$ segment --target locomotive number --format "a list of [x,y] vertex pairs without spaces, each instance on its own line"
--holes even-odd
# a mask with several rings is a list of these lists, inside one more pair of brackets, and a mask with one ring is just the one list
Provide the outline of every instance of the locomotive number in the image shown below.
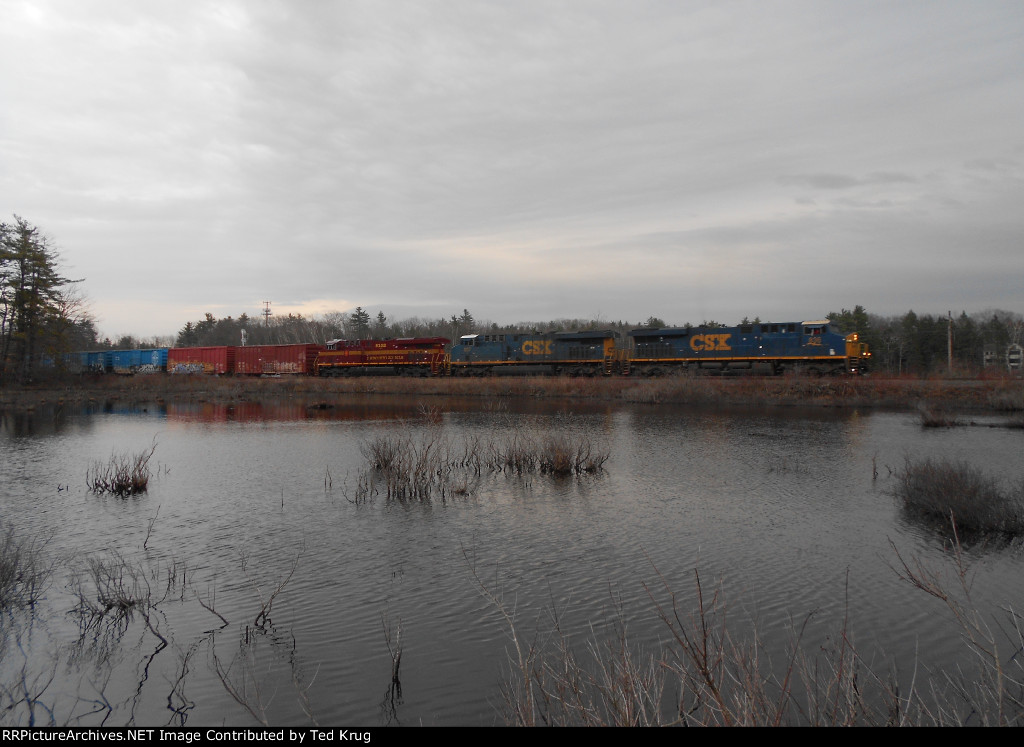
[[524,355],[552,355],[551,345],[552,340],[526,340],[522,346],[522,351]]
[[690,342],[691,348],[695,351],[727,351],[732,349],[728,342],[732,334],[709,334],[705,335],[696,335],[692,337]]

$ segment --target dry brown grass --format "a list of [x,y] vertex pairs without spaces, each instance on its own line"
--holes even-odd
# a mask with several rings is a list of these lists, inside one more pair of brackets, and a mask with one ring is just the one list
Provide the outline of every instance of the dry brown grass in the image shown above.
[[1012,411],[1024,411],[1024,379],[1008,377],[977,379],[941,379],[858,377],[810,378],[795,376],[668,376],[661,378],[602,377],[586,378],[504,376],[479,378],[437,377],[424,379],[400,377],[362,377],[326,379],[311,377],[258,378],[197,376],[156,376],[134,377],[106,376],[78,379],[60,386],[0,390],[0,406],[9,409],[31,409],[45,403],[82,403],[92,401],[134,403],[157,401],[195,402],[200,401],[225,402],[262,401],[283,398],[329,402],[348,395],[359,394],[476,398],[489,402],[504,399],[550,399],[697,405],[802,405],[832,407],[878,407],[911,409],[923,404],[930,407],[956,406],[961,409]]
[[954,670],[917,673],[880,672],[857,650],[846,614],[824,646],[803,640],[810,617],[792,626],[789,648],[773,653],[765,647],[754,625],[731,611],[720,585],[707,590],[698,572],[694,571],[695,601],[687,607],[661,577],[656,586],[648,589],[652,605],[664,626],[666,642],[651,650],[632,644],[620,616],[614,635],[602,640],[593,635],[581,648],[562,632],[558,613],[553,613],[551,630],[523,637],[513,609],[506,604],[500,590],[488,586],[471,570],[482,593],[502,617],[510,638],[508,675],[503,686],[503,715],[510,726],[820,726],[1019,725],[1024,723],[1024,665],[1018,656],[1024,645],[1020,614],[1008,608],[1004,617],[989,618],[979,612],[971,598],[969,576],[957,539],[953,541],[953,568],[937,570],[914,559],[906,560],[895,550],[895,573],[911,586],[943,601],[958,627],[967,653]]

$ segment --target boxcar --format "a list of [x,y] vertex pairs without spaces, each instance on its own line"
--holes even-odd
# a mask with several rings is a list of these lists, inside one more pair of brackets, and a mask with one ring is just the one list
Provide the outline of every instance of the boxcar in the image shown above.
[[504,372],[559,374],[582,376],[606,375],[614,372],[621,358],[617,333],[609,330],[567,333],[523,334],[475,334],[462,336],[452,348],[450,355],[450,367],[452,375],[481,375]]
[[111,351],[89,351],[72,354],[72,367],[77,362],[78,371],[82,373],[107,373],[111,368]]
[[844,336],[827,320],[798,322],[745,324],[734,327],[708,327],[637,329],[628,333],[633,342],[627,367],[630,373],[641,375],[659,375],[692,367],[722,371],[749,369],[759,369],[767,373],[790,371],[811,374],[860,373],[866,370],[870,354],[856,334]]
[[223,375],[234,373],[236,347],[232,346],[211,346],[207,347],[173,348],[168,350],[167,367],[168,372],[177,374],[190,373],[203,373]]
[[342,376],[376,374],[389,374],[422,376],[437,375],[445,372],[447,359],[445,349],[450,342],[447,338],[436,337],[432,338],[403,338],[384,340],[331,340],[318,352],[315,368],[318,376]]
[[239,375],[310,375],[314,374],[317,357],[323,347],[313,344],[285,344],[283,345],[262,345],[239,347],[235,349],[235,373]]
[[168,348],[159,348],[155,349],[121,350],[109,351],[109,369],[118,374],[129,375],[140,373],[154,373],[166,371],[167,367],[168,353]]

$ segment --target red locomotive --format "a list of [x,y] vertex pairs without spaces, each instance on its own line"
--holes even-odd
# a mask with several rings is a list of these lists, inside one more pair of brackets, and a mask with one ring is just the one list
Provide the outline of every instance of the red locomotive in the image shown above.
[[320,376],[359,375],[389,373],[419,376],[437,375],[445,372],[447,360],[446,347],[450,341],[441,337],[426,338],[404,338],[385,340],[331,340],[319,353],[315,366],[315,373]]

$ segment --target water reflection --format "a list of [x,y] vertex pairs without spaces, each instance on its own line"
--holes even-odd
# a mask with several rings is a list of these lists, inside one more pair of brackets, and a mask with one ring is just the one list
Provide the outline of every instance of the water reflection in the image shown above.
[[[893,548],[929,563],[944,563],[944,548],[929,531],[903,518],[891,497],[889,467],[923,454],[950,455],[976,463],[1003,479],[1021,479],[1022,433],[989,429],[923,431],[913,416],[785,409],[716,411],[606,405],[579,407],[533,401],[482,410],[478,401],[398,402],[365,396],[319,408],[315,402],[271,402],[260,405],[158,404],[132,409],[40,412],[0,420],[0,516],[22,533],[48,536],[59,575],[34,613],[6,614],[0,697],[11,699],[22,681],[57,723],[213,724],[388,723],[490,724],[500,720],[501,683],[508,671],[508,625],[476,579],[503,599],[527,640],[549,640],[553,614],[560,634],[584,649],[588,636],[612,637],[624,625],[636,646],[655,650],[668,635],[650,599],[672,593],[684,611],[695,603],[694,573],[727,591],[737,636],[756,629],[767,647],[785,652],[794,623],[810,615],[805,641],[825,646],[845,619],[866,648],[906,672],[925,655],[930,666],[959,663],[962,653],[956,628],[893,573]],[[465,493],[395,501],[380,493],[357,500],[357,483],[366,466],[363,446],[382,435],[499,446],[515,434],[583,436],[608,448],[611,456],[602,472],[558,477],[537,472],[488,471]],[[80,479],[90,461],[154,442],[163,469],[143,496],[124,502],[88,493]],[[987,609],[1021,594],[1021,558],[1009,548],[967,553],[979,565],[972,593]],[[98,556],[123,587],[146,600],[121,619],[106,607],[90,562]],[[397,622],[402,626],[400,678],[393,670]],[[22,724],[28,717],[23,707],[6,717]]]

